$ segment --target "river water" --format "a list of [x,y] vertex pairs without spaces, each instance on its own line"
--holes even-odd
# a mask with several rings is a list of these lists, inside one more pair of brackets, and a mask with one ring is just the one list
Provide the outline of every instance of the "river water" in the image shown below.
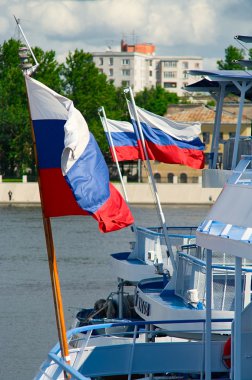
[[[39,207],[15,207],[11,205],[0,207],[0,268],[1,272],[0,281],[0,352],[1,356],[0,379],[17,380],[26,380],[33,379],[37,372],[39,367],[46,357],[48,352],[57,341],[57,336],[47,258],[41,211]],[[115,291],[117,282],[115,273],[111,273],[110,266],[110,253],[129,250],[129,242],[134,238],[130,228],[108,234],[101,234],[98,230],[96,221],[89,217],[66,217],[52,220],[53,234],[57,257],[67,329],[70,328],[74,316],[80,307],[92,307],[95,301],[100,298],[106,298],[111,291]],[[174,226],[183,226],[198,225],[210,208],[206,206],[189,207],[169,206],[163,208],[167,225]],[[159,225],[156,210],[152,207],[132,207],[133,214],[137,225],[146,226]]]

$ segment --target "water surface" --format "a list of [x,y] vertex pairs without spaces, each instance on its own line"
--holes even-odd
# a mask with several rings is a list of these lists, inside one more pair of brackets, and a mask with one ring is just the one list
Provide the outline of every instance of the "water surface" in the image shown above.
[[[0,350],[2,361],[0,369],[0,379],[17,380],[28,380],[34,377],[48,352],[57,341],[57,337],[52,297],[41,211],[39,207],[26,207],[0,206],[0,244],[1,249],[0,260],[1,275],[0,280],[0,339],[1,343]],[[100,298],[106,298],[111,291],[115,291],[117,286],[116,275],[110,271],[110,253],[130,250],[128,242],[134,238],[130,228],[108,234],[101,234],[98,230],[96,221],[89,217],[65,217],[52,220],[53,233],[57,257],[67,328],[70,328],[74,315],[80,307],[92,307],[95,301]],[[189,207],[169,206],[163,208],[167,224],[171,226],[198,225],[210,208],[206,206]],[[132,207],[137,225],[148,226],[159,225],[159,220],[154,207]]]

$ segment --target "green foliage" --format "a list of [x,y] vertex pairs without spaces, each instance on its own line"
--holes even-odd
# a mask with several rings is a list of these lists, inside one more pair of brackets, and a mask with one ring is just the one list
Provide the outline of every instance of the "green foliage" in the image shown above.
[[168,104],[177,104],[179,101],[177,94],[168,92],[163,88],[161,86],[157,85],[155,88],[153,87],[150,89],[145,88],[144,90],[136,94],[135,99],[135,101],[138,106],[150,111],[158,115],[163,116],[167,111]]
[[214,99],[210,100],[207,101],[207,106],[213,107],[217,104],[216,103]]
[[64,65],[57,63],[55,56],[55,52],[51,50],[46,52],[36,46],[33,51],[38,62],[39,62],[39,66],[34,75],[33,76],[36,80],[40,81],[57,92],[63,94],[63,82],[61,76],[61,72]]
[[1,95],[0,102],[0,173],[6,175],[13,175],[15,174],[19,176],[25,173],[27,167],[32,167],[33,162],[32,153],[31,135],[30,131],[29,118],[26,93],[23,76],[19,66],[18,50],[21,42],[11,39],[0,46],[0,91]]
[[[19,66],[20,64],[18,52],[22,42],[12,39],[8,41],[4,42],[0,49],[0,92],[1,96],[0,101],[0,173],[5,176],[20,176],[29,172],[34,175],[36,174],[30,123],[25,84],[22,72]],[[36,57],[41,64],[34,77],[58,92],[63,90],[61,77],[60,77],[62,66],[58,64],[55,58],[55,52],[51,51],[47,52],[43,52],[40,48],[35,48],[34,51]]]
[[182,104],[190,104],[192,103],[189,96],[187,95],[183,95],[185,96],[181,96],[179,99],[179,103]]
[[245,59],[244,58],[244,50],[230,45],[225,50],[225,60],[219,60],[217,61],[217,65],[218,69],[223,70],[241,70],[244,68],[241,66],[233,61]]

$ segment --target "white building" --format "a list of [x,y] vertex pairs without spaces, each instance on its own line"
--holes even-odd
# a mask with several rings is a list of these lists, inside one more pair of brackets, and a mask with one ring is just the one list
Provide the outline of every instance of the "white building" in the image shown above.
[[150,88],[159,84],[164,88],[171,92],[175,92],[179,96],[183,96],[186,92],[181,88],[196,81],[196,77],[188,77],[187,70],[194,69],[202,69],[203,58],[199,57],[188,57],[190,56],[180,57],[156,56],[154,44],[143,44],[129,45],[121,41],[121,51],[116,51],[108,50],[104,52],[92,52],[93,60],[96,66],[118,87],[122,86],[124,87],[131,86],[135,93],[141,91],[145,88]]

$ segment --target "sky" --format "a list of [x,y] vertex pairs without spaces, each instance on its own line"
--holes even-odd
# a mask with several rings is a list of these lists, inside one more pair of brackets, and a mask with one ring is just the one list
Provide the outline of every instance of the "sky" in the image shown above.
[[[71,50],[82,49],[86,52],[101,52],[106,50],[110,47],[119,52],[121,38],[130,44],[146,42],[156,45],[156,55],[177,56],[198,56],[204,58],[203,69],[216,69],[216,61],[225,57],[225,49],[230,45],[242,48],[233,37],[237,35],[252,35],[252,0],[0,0],[0,44],[11,38],[19,38],[18,32],[13,15],[21,20],[21,25],[31,45],[40,47],[44,50],[55,50],[58,61],[62,62]],[[246,48],[252,48],[248,44]]]

